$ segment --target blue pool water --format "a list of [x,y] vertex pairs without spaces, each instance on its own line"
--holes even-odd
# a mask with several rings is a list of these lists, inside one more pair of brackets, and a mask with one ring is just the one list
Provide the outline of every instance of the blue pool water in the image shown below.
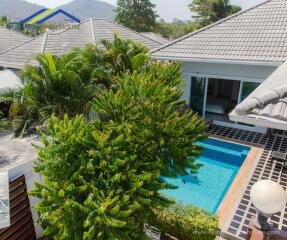
[[198,158],[198,163],[204,164],[200,169],[195,178],[193,175],[184,176],[180,176],[176,179],[166,178],[162,178],[167,182],[179,187],[176,189],[162,191],[164,194],[184,204],[191,204],[204,209],[213,214],[215,214],[220,204],[231,185],[245,159],[250,151],[249,147],[209,138],[207,140],[197,143],[205,147],[201,157]]

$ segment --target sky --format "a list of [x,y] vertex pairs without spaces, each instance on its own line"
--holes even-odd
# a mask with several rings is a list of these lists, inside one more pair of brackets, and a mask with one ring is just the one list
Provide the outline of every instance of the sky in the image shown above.
[[[187,20],[191,18],[191,13],[188,8],[188,4],[190,4],[192,0],[151,0],[156,6],[157,12],[160,17],[167,21],[171,21],[175,18],[177,18],[183,20]],[[39,4],[50,8],[54,8],[67,3],[71,2],[73,0],[26,0],[30,2]],[[251,7],[263,1],[264,0],[230,0],[233,4],[237,4],[242,6],[243,10],[249,7]],[[117,0],[101,0],[115,5],[116,5]]]

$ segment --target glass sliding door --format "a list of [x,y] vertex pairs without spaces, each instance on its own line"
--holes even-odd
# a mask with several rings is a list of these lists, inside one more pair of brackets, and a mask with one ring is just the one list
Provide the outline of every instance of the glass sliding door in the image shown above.
[[[240,90],[241,88],[239,95],[238,104],[247,98],[260,84],[260,83],[253,82],[249,82],[241,81],[241,85]],[[248,124],[237,122],[237,124],[250,127],[254,127],[256,126]]]
[[240,101],[238,102],[241,102],[251,94],[260,84],[261,83],[251,82],[242,82],[241,91]]
[[205,114],[206,92],[207,94],[207,80],[206,78],[198,77],[191,77],[191,86],[190,103],[190,108],[197,112],[202,116],[206,115]]

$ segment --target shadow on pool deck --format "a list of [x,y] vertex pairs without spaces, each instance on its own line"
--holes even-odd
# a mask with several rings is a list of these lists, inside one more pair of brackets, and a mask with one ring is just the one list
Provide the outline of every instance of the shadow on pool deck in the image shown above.
[[36,143],[38,139],[37,135],[26,137],[28,138],[16,138],[11,134],[9,135],[1,134],[0,139],[0,171],[4,171],[23,163],[35,160],[37,157],[36,151],[32,145],[32,143]]

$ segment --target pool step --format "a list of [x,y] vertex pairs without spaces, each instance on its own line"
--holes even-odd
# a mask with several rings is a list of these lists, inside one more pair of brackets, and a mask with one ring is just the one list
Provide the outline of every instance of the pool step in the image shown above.
[[209,144],[204,142],[201,142],[197,143],[197,144],[207,149],[213,150],[219,152],[220,152],[231,155],[240,157],[245,156],[247,156],[249,151],[245,150],[239,151],[234,150],[225,148],[224,147],[216,146],[212,144]]

